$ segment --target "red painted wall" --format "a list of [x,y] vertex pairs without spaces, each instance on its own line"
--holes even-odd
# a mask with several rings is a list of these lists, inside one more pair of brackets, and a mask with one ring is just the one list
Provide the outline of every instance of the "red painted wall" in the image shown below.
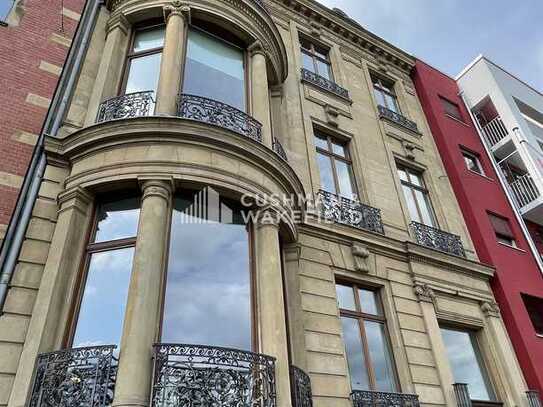
[[[515,217],[474,126],[459,94],[458,86],[453,79],[422,62],[418,61],[412,75],[420,99],[442,159],[461,208],[480,260],[493,266],[497,269],[491,285],[501,310],[502,316],[527,382],[529,388],[537,390],[543,395],[543,338],[537,337],[522,300],[521,293],[543,298],[543,277],[531,252],[529,246]],[[487,215],[488,211],[508,218],[517,242],[518,249],[511,248],[497,242],[494,231]],[[486,177],[480,175],[467,169],[461,153],[461,147],[478,154]],[[465,123],[456,120],[445,115],[440,99],[440,95],[459,105]]]
[[[22,15],[17,25],[0,26],[0,158],[0,226],[3,230],[9,221],[16,202],[19,191],[17,184],[25,174],[31,157],[33,146],[13,139],[21,131],[39,135],[48,108],[37,106],[27,101],[28,94],[32,94],[51,99],[59,78],[59,76],[39,68],[42,61],[58,66],[63,66],[69,47],[53,41],[53,35],[72,39],[77,26],[78,20],[62,14],[62,8],[80,14],[86,0],[23,0],[18,7]],[[6,177],[17,180],[16,186],[7,186],[13,182],[5,182]]]

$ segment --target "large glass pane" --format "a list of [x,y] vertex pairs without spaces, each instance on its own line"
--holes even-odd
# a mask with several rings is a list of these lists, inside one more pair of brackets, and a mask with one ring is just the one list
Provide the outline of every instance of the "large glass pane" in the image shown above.
[[73,347],[78,347],[111,344],[119,345],[123,324],[133,257],[134,248],[124,248],[110,251],[91,254],[89,267],[73,342]]
[[330,70],[329,65],[319,60],[316,60],[318,72],[319,75],[325,78],[330,80]]
[[354,189],[353,183],[353,179],[350,165],[342,161],[336,160],[335,161],[336,168],[339,185],[340,195],[345,197],[349,199],[357,199],[357,195]]
[[422,222],[421,221],[415,201],[412,189],[405,185],[402,185],[402,187],[408,208],[411,220],[418,222]]
[[139,198],[128,198],[107,203],[104,203],[99,206],[97,213],[97,225],[94,242],[99,242],[115,240],[124,238],[135,237],[137,233],[139,214]]
[[163,46],[164,38],[164,34],[165,30],[163,25],[155,28],[143,30],[137,32],[134,38],[133,52],[139,52],[147,50],[159,48]]
[[327,140],[324,138],[320,138],[322,137],[315,136],[315,139],[314,137],[316,147],[320,148],[324,150],[328,150],[329,149]]
[[377,391],[395,392],[397,389],[391,353],[386,334],[384,324],[372,321],[364,321],[365,328],[370,357],[375,375]]
[[337,193],[335,186],[333,173],[331,161],[330,157],[323,154],[317,153],[317,158],[319,169],[321,185],[321,188],[326,191],[334,193]]
[[471,332],[445,328],[441,328],[441,331],[453,373],[455,381],[468,384],[469,388],[470,398],[477,400],[489,400],[493,399],[493,395],[489,385],[485,371],[480,359],[480,353],[475,340]]
[[345,146],[332,142],[332,149],[334,153],[340,156],[345,158],[346,156]]
[[339,308],[349,310],[356,310],[353,287],[336,284],[336,291],[338,303]]
[[302,52],[302,62],[303,68],[304,68],[312,72],[316,71],[315,70],[314,64],[312,56],[309,55],[304,52]]
[[358,289],[361,308],[362,313],[377,315],[381,315],[377,294],[373,291],[362,289]]
[[387,108],[395,112],[400,113],[397,102],[396,98],[390,95],[386,94],[384,94],[385,100],[386,98]]
[[408,181],[408,177],[405,170],[402,168],[398,168],[398,172],[399,178],[403,181],[409,182]]
[[374,89],[374,94],[376,99],[377,105],[379,105],[385,107],[386,107],[386,105],[384,97],[382,92],[378,89]]
[[366,368],[365,359],[362,342],[360,334],[360,328],[358,320],[351,318],[341,317],[343,337],[345,345],[349,371],[351,380],[351,385],[353,390],[370,390],[368,373]]
[[158,53],[131,59],[129,72],[127,80],[125,93],[129,93],[152,90],[156,92],[158,82],[160,67],[161,53]]
[[434,225],[432,209],[427,195],[422,192],[418,190],[414,190],[417,201],[421,212],[422,222],[427,225],[432,226]]
[[194,29],[189,31],[185,71],[184,88],[182,92],[202,96],[228,104],[244,111],[246,110],[245,101],[245,87],[244,54],[242,50],[205,33]]
[[9,13],[13,5],[14,0],[0,0],[0,21],[4,21]]
[[[239,218],[239,213],[232,206],[221,201],[215,191],[209,190],[176,198],[174,203],[163,321],[162,342],[171,342],[223,346],[251,350],[251,313],[249,239],[245,224]],[[224,223],[217,222],[220,218]]]

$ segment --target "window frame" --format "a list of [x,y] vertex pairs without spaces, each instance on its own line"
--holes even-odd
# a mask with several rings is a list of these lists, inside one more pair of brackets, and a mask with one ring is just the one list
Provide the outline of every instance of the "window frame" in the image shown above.
[[[455,120],[465,123],[465,121],[463,113],[459,104],[454,102],[447,98],[441,95],[438,95],[445,117],[446,116]],[[456,110],[458,113],[458,117],[454,114],[449,113],[447,106],[449,106]]]
[[[347,198],[355,201],[360,201],[360,195],[356,181],[356,177],[354,173],[353,163],[350,152],[349,141],[346,141],[315,128],[313,129],[313,137],[325,140],[328,146],[328,150],[325,150],[315,144],[315,147],[317,154],[322,154],[326,156],[330,159],[334,184],[336,192],[334,192],[335,196],[346,198],[346,197],[341,194],[339,187],[339,178],[336,166],[336,160],[342,161],[348,166],[351,177],[350,181],[352,190],[356,197]],[[345,157],[334,153],[332,145],[333,145],[334,140],[336,145],[341,145],[345,152]],[[321,169],[317,163],[317,167],[319,171],[319,176]],[[322,185],[319,186],[324,190]],[[333,191],[325,191],[331,193]]]
[[[515,234],[511,226],[510,218],[505,217],[493,212],[487,211],[487,213],[492,229],[494,232],[497,243],[513,248],[518,249],[517,239]],[[492,217],[500,220],[506,222],[509,229],[510,234],[504,234],[497,231],[492,221]]]
[[[543,298],[528,294],[521,293],[521,297],[525,308],[535,333],[538,338],[543,338],[543,323],[541,326],[537,326],[532,317],[532,312],[533,308],[541,308],[541,313],[542,311],[541,318],[543,322],[543,299]],[[535,309],[536,313],[540,310]],[[541,331],[538,330],[541,329]]]
[[[485,176],[486,178],[486,174],[482,165],[479,154],[472,152],[466,149],[461,147],[460,150],[467,170],[473,172],[477,173],[478,175]],[[473,159],[478,170],[478,171],[472,169],[468,167],[466,160],[466,158],[471,159]]]
[[[337,299],[340,321],[342,317],[355,319],[358,324],[360,337],[362,344],[362,351],[364,355],[364,364],[368,376],[370,391],[378,391],[376,385],[376,379],[365,328],[364,321],[370,321],[379,323],[383,325],[387,341],[386,346],[388,346],[391,359],[393,378],[396,392],[400,391],[400,383],[397,368],[386,317],[381,293],[381,289],[368,285],[360,284],[356,282],[339,279],[335,281],[335,287],[339,286],[338,285],[351,288],[353,292],[356,311],[341,308]],[[376,296],[378,309],[382,315],[369,314],[362,312],[361,304],[359,296],[359,289],[373,292]]]
[[[380,92],[385,105],[381,105],[378,100],[376,100],[378,106],[381,106],[387,109],[402,115],[402,111],[396,91],[396,81],[382,76],[373,72],[370,72],[370,79],[372,84],[373,94],[374,98],[377,99],[375,96],[375,92]],[[391,97],[395,102],[395,108],[391,109],[388,105],[388,100],[385,96]],[[388,83],[390,86],[385,85]]]
[[[333,72],[331,60],[330,55],[330,48],[314,42],[313,40],[301,34],[299,37],[300,48],[300,52],[308,56],[312,59],[313,65],[313,73],[330,81],[335,83]],[[324,63],[328,68],[328,78],[324,77],[319,71],[317,61]],[[322,55],[326,55],[326,58],[323,58],[318,55],[319,53]],[[310,46],[308,48],[304,46],[304,42]],[[317,49],[319,49],[326,52],[318,52]],[[302,68],[303,66],[303,55],[302,57]]]
[[[439,224],[437,218],[432,202],[429,189],[427,188],[425,179],[424,178],[424,172],[402,164],[397,162],[397,173],[402,170],[407,174],[408,181],[403,181],[398,173],[398,178],[402,187],[402,194],[405,200],[407,200],[403,191],[403,186],[407,186],[411,191],[416,207],[420,221],[420,222],[413,219],[410,220],[424,225],[423,218],[418,199],[412,190],[416,190],[422,193],[428,206],[430,216],[432,221],[432,225],[425,225],[436,228],[439,228]],[[421,181],[421,186],[417,185],[411,181],[411,175],[417,175]],[[407,210],[408,208],[409,217],[411,217],[407,204],[406,203]]]

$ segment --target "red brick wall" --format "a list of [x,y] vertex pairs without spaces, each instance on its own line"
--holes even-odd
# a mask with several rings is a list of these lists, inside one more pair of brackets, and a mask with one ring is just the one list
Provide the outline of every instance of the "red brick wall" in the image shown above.
[[82,11],[85,0],[19,0],[16,12],[20,10],[20,18],[8,17],[7,22],[15,21],[14,25],[0,26],[0,87],[1,91],[0,104],[0,238],[2,238],[15,205],[21,184],[30,160],[33,148],[32,143],[22,142],[18,136],[22,132],[31,133],[23,138],[32,140],[32,134],[38,136],[48,109],[31,102],[36,95],[45,99],[39,100],[39,104],[45,103],[52,98],[59,76],[46,70],[63,66],[69,47],[58,42],[68,42],[73,37],[78,21],[78,16]]

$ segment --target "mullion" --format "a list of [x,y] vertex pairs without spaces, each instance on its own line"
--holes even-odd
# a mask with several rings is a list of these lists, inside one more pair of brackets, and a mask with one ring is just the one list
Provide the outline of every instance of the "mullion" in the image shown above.
[[[376,386],[376,378],[371,359],[367,337],[364,324],[364,319],[361,315],[357,319],[358,321],[360,334],[363,347],[363,351],[365,356],[365,363],[368,375],[369,380],[370,390],[375,390]],[[352,288],[353,288],[355,303],[355,308],[361,313],[362,309],[359,296],[359,291],[357,286],[353,284]]]

